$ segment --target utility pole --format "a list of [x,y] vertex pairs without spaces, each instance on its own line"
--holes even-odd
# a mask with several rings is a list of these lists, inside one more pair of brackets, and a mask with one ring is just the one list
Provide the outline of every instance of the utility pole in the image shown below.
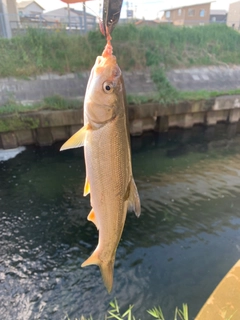
[[4,38],[11,38],[12,36],[12,34],[9,19],[8,9],[7,4],[7,0],[0,0],[0,35],[1,37],[1,33]]
[[86,6],[84,1],[83,4],[83,10],[84,24],[84,33],[87,33],[87,23],[86,10]]
[[67,6],[68,18],[68,22],[69,32],[71,30],[70,25],[70,6],[68,2]]

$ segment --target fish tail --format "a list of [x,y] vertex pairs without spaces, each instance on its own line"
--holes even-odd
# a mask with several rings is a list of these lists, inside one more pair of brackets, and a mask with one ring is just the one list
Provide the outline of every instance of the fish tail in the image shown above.
[[113,282],[113,275],[114,265],[114,261],[112,261],[104,262],[99,259],[97,249],[96,249],[89,258],[82,263],[81,267],[85,267],[89,265],[98,265],[100,269],[104,283],[105,286],[109,294],[112,290]]
[[110,261],[107,263],[102,263],[99,265],[101,272],[104,283],[105,286],[109,294],[112,290],[113,282],[113,275],[114,265],[114,261]]

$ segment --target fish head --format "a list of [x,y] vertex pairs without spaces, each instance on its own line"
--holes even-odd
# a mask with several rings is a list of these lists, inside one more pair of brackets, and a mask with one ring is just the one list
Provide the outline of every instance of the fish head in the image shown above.
[[87,88],[85,97],[84,108],[84,113],[86,121],[90,123],[92,127],[98,127],[103,125],[115,118],[119,111],[117,107],[118,103],[119,94],[123,91],[123,87],[121,79],[121,71],[117,63],[115,55],[109,54],[111,55],[99,56],[97,58],[95,64],[92,69]]

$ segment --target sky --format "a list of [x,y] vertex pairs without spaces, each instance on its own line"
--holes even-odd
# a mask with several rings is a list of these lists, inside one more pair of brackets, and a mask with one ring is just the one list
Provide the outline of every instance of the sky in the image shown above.
[[[162,16],[162,10],[167,9],[173,7],[177,7],[185,5],[190,5],[196,3],[201,3],[201,1],[202,0],[142,0],[124,0],[123,3],[121,15],[121,18],[126,18],[127,5],[129,9],[133,9],[135,13],[135,17],[140,19],[144,17],[146,19],[155,19]],[[66,6],[61,0],[34,0],[37,2],[47,11],[53,10],[59,8]],[[100,6],[103,2],[103,0],[95,0],[91,1],[86,1],[86,11],[99,17],[100,10]],[[217,0],[211,4],[211,9],[215,10],[220,9],[228,10],[229,4],[237,0]],[[82,10],[82,3],[76,4],[70,6],[78,10]],[[17,0],[17,2],[22,2],[19,0]],[[206,0],[203,0],[202,2],[206,2]]]

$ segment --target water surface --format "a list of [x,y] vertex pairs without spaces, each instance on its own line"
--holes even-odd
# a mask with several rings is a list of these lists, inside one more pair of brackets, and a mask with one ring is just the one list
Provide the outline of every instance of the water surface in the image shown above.
[[109,296],[103,285],[98,267],[92,266],[83,269],[79,266],[95,249],[98,239],[97,231],[94,225],[85,219],[90,211],[89,198],[82,196],[85,177],[85,169],[82,149],[71,150],[60,153],[58,144],[47,148],[29,147],[15,158],[0,163],[0,311],[1,319],[47,319],[56,320],[63,319],[68,315],[70,319],[90,314],[96,319],[103,319],[110,301],[116,296],[123,312],[130,304],[134,304],[134,314],[143,320],[150,319],[145,310],[160,305],[168,319],[173,318],[174,308],[184,303],[188,303],[191,320],[195,316],[214,288],[226,273],[240,257],[240,136],[237,125],[231,126],[220,124],[213,128],[195,127],[188,131],[171,130],[168,134],[160,135],[152,133],[132,139],[132,158],[134,174],[142,202],[142,215],[138,220],[132,212],[128,214],[126,224],[116,257],[113,292]]

